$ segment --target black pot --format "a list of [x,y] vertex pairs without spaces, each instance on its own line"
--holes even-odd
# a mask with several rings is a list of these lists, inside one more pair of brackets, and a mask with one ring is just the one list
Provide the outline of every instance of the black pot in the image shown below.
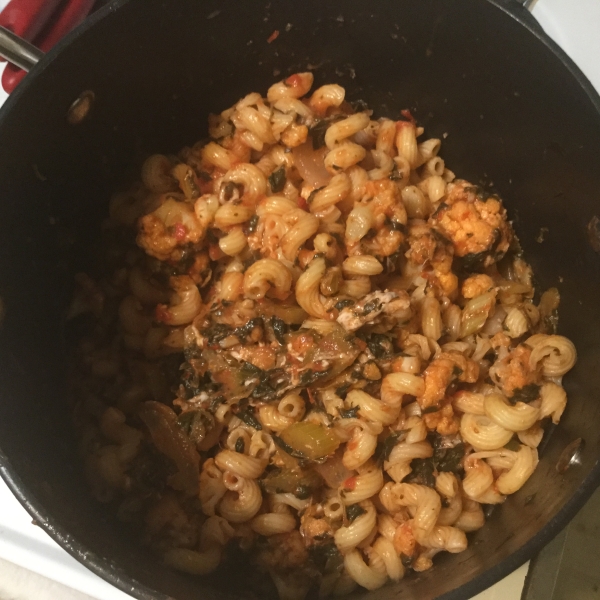
[[[396,116],[401,108],[410,108],[431,136],[447,134],[442,154],[453,170],[469,180],[492,182],[505,200],[528,259],[538,276],[538,290],[557,285],[561,292],[560,332],[575,341],[580,361],[565,381],[570,403],[561,423],[548,437],[538,469],[525,487],[492,513],[486,526],[471,537],[469,548],[463,554],[438,556],[433,569],[369,594],[355,593],[353,597],[465,599],[489,586],[530,558],[562,528],[590,495],[600,480],[600,265],[598,228],[592,218],[600,212],[600,99],[577,68],[528,18],[526,11],[516,4],[512,14],[497,0],[302,1],[165,0],[118,0],[92,17],[44,58],[7,102],[0,114],[0,292],[6,312],[0,335],[0,471],[15,494],[49,535],[89,568],[129,594],[145,599],[252,598],[239,563],[201,581],[167,569],[118,523],[111,511],[91,500],[77,455],[64,389],[65,346],[62,325],[75,271],[87,268],[109,195],[133,174],[148,153],[173,151],[204,136],[207,113],[227,107],[248,91],[265,91],[272,82],[298,70],[313,68],[317,84],[335,81],[346,87],[350,99],[364,99],[379,115]],[[69,124],[66,114],[72,102],[87,89],[96,95],[92,110],[80,125]],[[586,444],[570,467],[564,449],[581,437]],[[542,244],[537,239],[542,227],[548,230]],[[271,44],[267,41],[275,29],[281,33]]]

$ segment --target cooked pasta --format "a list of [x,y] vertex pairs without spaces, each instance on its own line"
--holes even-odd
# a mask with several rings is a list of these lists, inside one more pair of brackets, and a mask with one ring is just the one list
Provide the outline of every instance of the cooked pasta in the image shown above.
[[119,517],[142,526],[145,540],[174,568],[197,576],[215,571],[233,544],[246,551],[259,570],[269,573],[282,598],[339,596],[361,586],[370,590],[431,567],[438,552],[462,552],[467,546],[467,534],[485,526],[483,504],[499,504],[525,484],[538,464],[538,450],[548,422],[558,423],[568,403],[561,379],[576,363],[575,345],[554,330],[556,318],[535,301],[531,270],[518,254],[518,244],[499,197],[455,176],[440,156],[441,140],[427,137],[407,110],[399,120],[377,119],[369,109],[354,110],[341,86],[327,83],[310,94],[314,75],[300,72],[270,87],[265,98],[253,92],[209,120],[209,139],[172,155],[153,154],[142,164],[140,182],[111,198],[106,233],[107,270],[96,279],[80,273],[69,318],[89,313],[90,322],[74,354],[71,390],[87,475],[96,498],[117,504]]

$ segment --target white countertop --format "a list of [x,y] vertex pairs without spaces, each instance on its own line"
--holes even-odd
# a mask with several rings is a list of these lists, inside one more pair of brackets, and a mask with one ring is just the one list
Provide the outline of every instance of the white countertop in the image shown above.
[[[130,596],[118,590],[95,575],[60,548],[43,530],[32,524],[31,518],[12,495],[4,483],[0,479],[0,600],[128,600]],[[548,33],[580,67],[596,88],[600,90],[600,39],[597,32],[600,22],[600,0],[538,0],[533,9],[533,14]],[[519,600],[527,570],[526,564],[508,577],[471,600]],[[6,98],[4,92],[0,90],[0,105]],[[0,10],[5,6],[8,0],[0,0]]]

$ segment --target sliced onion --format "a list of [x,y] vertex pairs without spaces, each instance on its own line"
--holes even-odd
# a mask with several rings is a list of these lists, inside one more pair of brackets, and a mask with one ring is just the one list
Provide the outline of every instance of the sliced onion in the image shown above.
[[332,178],[332,174],[327,171],[324,164],[324,158],[328,151],[327,146],[314,151],[312,145],[312,141],[309,141],[293,149],[292,152],[294,159],[294,163],[300,175],[308,185],[318,188],[327,185]]
[[169,478],[169,484],[172,488],[195,495],[198,491],[199,475],[199,456],[193,444],[177,421],[177,416],[172,409],[161,403],[153,401],[144,402],[140,410],[140,416],[148,428],[153,441],[158,450],[173,460],[179,471]]
[[353,472],[349,470],[342,463],[343,451],[340,449],[324,463],[314,467],[317,472],[323,477],[328,487],[335,489],[339,488],[343,482],[353,475]]

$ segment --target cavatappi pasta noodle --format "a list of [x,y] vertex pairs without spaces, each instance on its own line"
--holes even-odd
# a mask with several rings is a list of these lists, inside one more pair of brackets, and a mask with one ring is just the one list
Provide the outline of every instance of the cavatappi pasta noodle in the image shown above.
[[198,576],[214,571],[236,545],[248,553],[261,572],[269,573],[283,600],[346,594],[358,585],[371,590],[431,566],[437,552],[461,552],[468,546],[467,534],[485,525],[482,505],[500,503],[523,486],[536,467],[545,423],[558,423],[568,401],[560,380],[577,361],[573,343],[554,332],[559,295],[553,288],[536,300],[531,270],[524,261],[500,198],[454,176],[439,155],[441,141],[426,138],[408,111],[398,120],[375,118],[369,109],[351,107],[341,86],[329,84],[310,92],[314,76],[301,72],[271,86],[265,98],[254,92],[209,120],[210,140],[184,149],[176,156],[151,155],[142,166],[141,181],[112,199],[105,230],[105,271],[95,280],[82,273],[69,315],[84,326],[72,380],[75,414],[90,484],[97,499],[117,504],[120,518],[139,524],[145,539],[172,567]]

